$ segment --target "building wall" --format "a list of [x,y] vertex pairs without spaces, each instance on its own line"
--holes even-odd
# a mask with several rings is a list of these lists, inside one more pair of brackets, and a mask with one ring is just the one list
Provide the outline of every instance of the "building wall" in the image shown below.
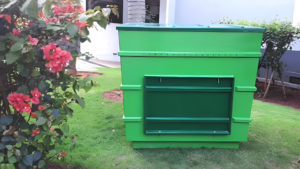
[[116,26],[121,25],[119,24],[111,23],[104,29],[97,24],[96,23],[94,24],[96,28],[91,28],[89,29],[90,33],[89,39],[90,38],[92,43],[91,43],[87,41],[85,43],[81,43],[81,53],[88,52],[92,54],[97,58],[101,60],[118,61],[120,61],[120,57],[117,54],[119,50],[119,42],[118,31],[116,30]]
[[278,14],[278,18],[286,18],[293,21],[294,3],[295,0],[208,0],[176,0],[176,17],[175,22],[179,24],[195,24],[193,23],[202,24],[211,24],[211,21],[217,21],[221,19],[226,16],[233,20],[241,19],[245,19],[249,21],[258,20],[269,20],[275,18]]

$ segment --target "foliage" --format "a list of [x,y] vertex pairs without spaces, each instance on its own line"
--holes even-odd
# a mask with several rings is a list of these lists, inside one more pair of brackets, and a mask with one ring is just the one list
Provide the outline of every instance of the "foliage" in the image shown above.
[[267,68],[265,67],[270,66],[278,71],[279,75],[284,64],[280,60],[280,59],[287,49],[291,49],[291,45],[293,41],[300,38],[300,31],[299,27],[295,27],[292,25],[292,21],[286,20],[288,19],[283,20],[275,18],[269,22],[265,21],[261,22],[256,20],[251,22],[244,20],[240,20],[234,21],[227,18],[229,17],[224,17],[223,19],[214,23],[227,24],[242,25],[247,26],[260,27],[265,28],[261,45],[266,48],[265,52],[261,58],[259,62],[258,70],[262,67]]
[[[286,20],[288,19],[283,20],[275,18],[269,22],[264,21],[262,22],[257,21],[249,22],[245,20],[241,20],[233,21],[226,18],[222,18],[224,19],[219,21],[216,23],[227,24],[231,24],[248,26],[261,27],[266,29],[263,35],[262,44],[261,42],[262,47],[265,47],[265,51],[263,55],[259,60],[258,71],[262,67],[267,69],[268,71],[270,67],[272,71],[270,80],[271,82],[273,78],[274,72],[277,72],[282,84],[284,98],[286,98],[286,94],[284,86],[282,79],[282,74],[283,68],[287,66],[281,61],[282,56],[287,50],[292,49],[292,44],[295,40],[300,38],[300,30],[299,26],[295,28],[292,24],[292,21]],[[266,98],[270,84],[269,82],[268,88],[265,84],[266,91],[262,99]],[[267,71],[266,81],[267,83],[268,73]]]
[[20,169],[43,167],[48,168],[49,162],[54,159],[61,160],[68,153],[56,147],[68,138],[71,138],[73,146],[76,144],[77,135],[71,133],[67,122],[68,118],[73,115],[73,111],[70,107],[70,103],[75,102],[83,108],[85,107],[84,99],[78,95],[78,90],[83,89],[87,93],[93,86],[97,86],[97,83],[87,77],[83,79],[73,77],[65,73],[65,70],[76,64],[76,58],[80,56],[74,41],[86,42],[91,40],[88,38],[89,32],[89,28],[93,26],[94,22],[98,23],[101,27],[105,28],[107,24],[107,18],[104,16],[100,7],[96,7],[94,11],[85,12],[80,4],[79,0],[46,0],[40,8],[37,0],[0,0],[0,26],[1,30],[0,43],[0,110],[1,114],[0,123],[0,156],[1,168],[22,168]]
[[152,14],[149,9],[149,5],[146,5],[145,7],[146,11],[145,18],[145,23],[156,23],[158,22],[153,19],[157,16],[153,14]]

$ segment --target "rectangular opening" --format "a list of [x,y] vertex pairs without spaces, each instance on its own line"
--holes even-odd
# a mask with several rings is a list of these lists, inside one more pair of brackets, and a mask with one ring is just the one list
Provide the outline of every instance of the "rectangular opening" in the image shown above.
[[296,84],[300,84],[300,78],[296,77],[294,77],[290,76],[289,78],[289,82],[292,83]]
[[194,76],[187,77],[149,76],[145,76],[144,95],[144,130],[145,134],[230,134],[232,105],[232,99],[234,78],[216,77],[200,77]]

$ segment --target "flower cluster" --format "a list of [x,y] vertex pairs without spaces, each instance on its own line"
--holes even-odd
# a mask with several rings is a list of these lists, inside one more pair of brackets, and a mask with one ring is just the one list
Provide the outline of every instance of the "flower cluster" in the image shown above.
[[39,98],[41,96],[41,92],[38,92],[40,91],[36,88],[32,91],[31,92],[31,93],[33,97],[31,100],[32,103],[35,104],[39,104],[40,103]]
[[47,24],[51,22],[54,23],[57,23],[59,20],[55,17],[51,18],[45,18],[46,25]]
[[50,68],[51,71],[56,72],[62,71],[63,68],[66,67],[66,66],[68,62],[73,60],[73,58],[70,52],[66,51],[63,50],[55,45],[56,44],[51,43],[50,44],[42,48],[44,53],[44,57],[43,58],[48,60],[49,61],[46,65],[46,67]]
[[31,113],[31,105],[29,103],[31,102],[33,104],[39,104],[39,98],[41,95],[41,93],[36,87],[31,93],[33,97],[31,99],[29,95],[25,95],[22,93],[17,93],[15,92],[11,94],[8,96],[8,100],[13,107],[18,111],[21,113],[25,112],[27,113]]
[[29,103],[28,103],[30,100],[29,95],[25,95],[22,93],[17,93],[16,92],[12,93],[12,94],[7,97],[9,98],[7,98],[10,103],[15,109],[21,113],[25,112],[27,113],[31,113],[31,107]]

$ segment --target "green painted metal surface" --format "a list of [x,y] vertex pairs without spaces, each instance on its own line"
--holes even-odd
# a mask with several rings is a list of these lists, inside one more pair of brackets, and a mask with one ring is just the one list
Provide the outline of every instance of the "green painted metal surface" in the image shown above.
[[184,25],[176,24],[164,24],[154,23],[150,24],[144,23],[128,23],[130,24],[125,24],[117,27],[118,30],[139,31],[175,31],[196,32],[264,32],[264,28],[260,28],[248,26],[231,25],[223,24],[199,25],[201,24]]
[[221,31],[216,32],[207,30],[195,31],[190,31],[185,28],[180,29],[170,27],[164,30],[153,28],[149,29],[137,28],[133,25],[126,25],[134,29],[124,29],[119,26],[120,49],[122,76],[122,86],[124,101],[124,119],[126,126],[126,139],[133,142],[133,148],[154,148],[175,147],[187,148],[192,147],[238,148],[238,143],[247,141],[253,96],[259,57],[261,57],[260,48],[262,37],[262,32],[256,31]]

